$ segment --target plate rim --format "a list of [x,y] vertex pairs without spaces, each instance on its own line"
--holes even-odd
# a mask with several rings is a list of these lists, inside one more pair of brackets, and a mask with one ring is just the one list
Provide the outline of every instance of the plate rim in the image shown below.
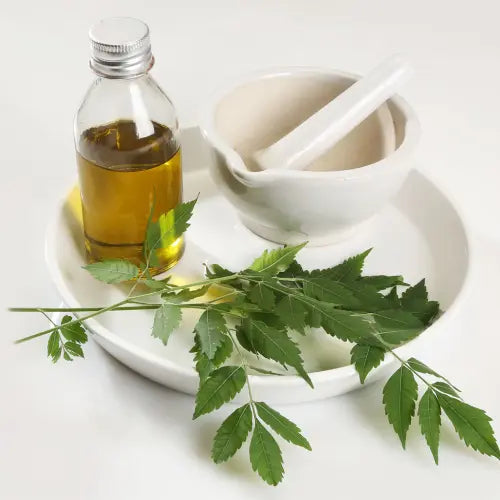
[[[439,195],[446,199],[454,211],[463,231],[466,246],[464,250],[467,264],[462,285],[450,306],[427,328],[417,337],[405,344],[394,349],[397,355],[404,356],[408,349],[417,347],[428,338],[430,332],[436,330],[437,324],[441,327],[449,322],[456,314],[469,291],[475,251],[469,223],[466,216],[453,195],[443,188],[441,183],[427,173],[415,168],[412,172],[423,177],[438,191]],[[173,371],[175,375],[197,380],[198,376],[193,365],[190,369],[180,365],[176,364],[167,358],[163,358],[140,347],[114,333],[106,327],[98,323],[96,319],[91,318],[85,321],[93,339],[102,346],[102,340],[109,342],[129,354],[154,365],[159,368]],[[46,265],[51,279],[64,303],[73,308],[82,307],[68,287],[59,267],[55,254],[57,229],[68,194],[75,183],[73,183],[56,205],[55,212],[48,223],[45,234],[44,253]],[[270,375],[250,374],[252,384],[257,387],[280,386],[292,386],[303,387],[307,384],[301,377],[295,374],[287,374],[282,376]],[[358,375],[352,363],[340,367],[308,373],[314,385],[322,383],[326,380],[347,379]],[[385,356],[382,362],[370,372],[364,384],[376,378],[377,374],[398,361],[393,357]],[[202,167],[196,170],[206,170]]]

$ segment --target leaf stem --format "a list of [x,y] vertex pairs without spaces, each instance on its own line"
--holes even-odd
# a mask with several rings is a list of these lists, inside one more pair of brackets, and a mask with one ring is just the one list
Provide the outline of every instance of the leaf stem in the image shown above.
[[248,370],[248,366],[246,360],[241,351],[238,344],[231,333],[228,333],[229,336],[238,353],[243,368],[245,373],[246,382],[251,410],[255,421],[257,418],[255,407],[255,404],[252,393],[251,386],[249,379]]
[[[104,308],[99,309],[85,316],[76,319],[69,322],[64,325],[69,326],[76,323],[80,323],[83,321],[91,318],[101,314],[118,308],[128,302],[129,298],[125,298],[125,299],[121,301]],[[30,336],[19,339],[14,342],[16,344],[22,343],[39,337],[53,332],[59,329],[61,327],[57,326],[52,328],[39,332]],[[142,298],[148,296],[156,295],[158,292],[149,292],[149,293],[136,296],[133,298]],[[145,305],[140,307],[146,307]]]

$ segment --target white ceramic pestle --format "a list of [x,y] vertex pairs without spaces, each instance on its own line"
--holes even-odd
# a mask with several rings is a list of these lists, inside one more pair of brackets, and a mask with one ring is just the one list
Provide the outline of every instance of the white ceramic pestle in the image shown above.
[[413,75],[413,68],[403,56],[396,55],[389,58],[383,62],[365,76],[354,83],[342,93],[318,111],[285,136],[269,147],[255,152],[253,157],[262,170],[274,169],[285,170],[305,170],[310,164],[338,142],[387,100],[394,95],[398,88]]

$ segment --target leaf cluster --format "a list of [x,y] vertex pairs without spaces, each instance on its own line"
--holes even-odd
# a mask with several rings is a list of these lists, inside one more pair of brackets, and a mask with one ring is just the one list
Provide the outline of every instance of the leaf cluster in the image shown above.
[[[250,370],[272,376],[285,368],[313,388],[313,379],[308,373],[296,338],[320,328],[328,335],[351,344],[351,361],[362,383],[389,356],[395,356],[401,364],[383,388],[383,404],[389,421],[404,447],[413,416],[417,413],[421,431],[437,464],[442,414],[446,415],[461,439],[469,446],[481,453],[500,458],[500,452],[488,417],[485,412],[464,402],[457,388],[435,371],[417,359],[402,360],[394,349],[418,336],[439,315],[439,303],[429,299],[424,279],[411,287],[398,275],[363,275],[363,267],[370,250],[353,256],[328,269],[304,270],[296,257],[305,244],[267,250],[241,271],[231,271],[217,264],[206,267],[206,279],[188,285],[174,285],[168,279],[158,280],[152,278],[158,249],[175,241],[187,229],[196,200],[182,204],[153,221],[152,210],[145,236],[143,265],[139,266],[123,260],[112,260],[89,264],[86,268],[95,278],[106,283],[133,282],[132,290],[124,301],[77,320],[66,315],[49,337],[48,353],[54,362],[62,356],[66,359],[84,355],[81,346],[88,338],[81,323],[85,318],[128,305],[155,309],[151,335],[166,345],[181,323],[184,308],[198,309],[200,314],[193,330],[193,358],[200,382],[193,415],[194,419],[218,409],[232,400],[247,386],[248,402],[234,410],[222,423],[215,435],[212,448],[212,458],[217,463],[225,462],[237,452],[250,435],[249,454],[251,466],[268,484],[278,485],[284,473],[282,453],[277,438],[309,450],[311,446],[296,425],[264,402],[252,398]],[[214,284],[225,287],[224,297],[202,301]],[[276,365],[276,369],[264,370],[255,365],[261,356]],[[144,294],[131,294],[140,282],[151,290]],[[139,299],[155,295],[157,303],[141,305]],[[419,384],[425,389],[419,400]]]

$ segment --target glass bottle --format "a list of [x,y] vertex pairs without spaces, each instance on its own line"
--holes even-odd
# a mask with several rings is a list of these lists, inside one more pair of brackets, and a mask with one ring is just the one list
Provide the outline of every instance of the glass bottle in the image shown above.
[[[150,213],[153,221],[182,201],[182,177],[178,122],[174,106],[149,73],[153,63],[148,26],[139,20],[130,18],[111,18],[100,21],[90,29],[91,54],[90,65],[97,77],[85,96],[76,116],[74,126],[87,258],[91,262],[115,258],[126,259],[136,264],[143,261],[143,243]],[[173,266],[183,254],[183,239],[179,238],[174,241],[162,242],[163,246],[156,251],[158,266],[153,269],[154,275]]]

